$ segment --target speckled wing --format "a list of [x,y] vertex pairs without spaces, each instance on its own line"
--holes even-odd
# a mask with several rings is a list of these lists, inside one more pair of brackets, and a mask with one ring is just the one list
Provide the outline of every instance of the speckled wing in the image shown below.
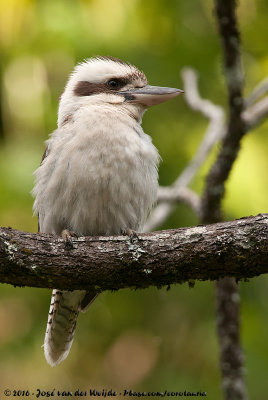
[[[54,366],[58,364],[66,358],[70,350],[72,344],[79,311],[85,312],[98,294],[97,292],[87,292],[83,290],[67,291],[62,291],[54,288],[52,295],[44,344],[44,351],[47,362],[52,366]],[[42,157],[41,165],[49,153],[49,147],[47,146]],[[38,217],[38,230],[40,233],[39,215]]]

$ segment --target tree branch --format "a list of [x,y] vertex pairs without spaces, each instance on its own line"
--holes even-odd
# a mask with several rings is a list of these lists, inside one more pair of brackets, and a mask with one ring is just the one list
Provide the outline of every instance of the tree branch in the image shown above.
[[209,100],[201,98],[198,89],[198,77],[196,72],[194,69],[187,67],[182,70],[182,77],[184,82],[185,98],[188,104],[193,110],[201,112],[206,117],[209,119],[208,127],[194,157],[186,167],[175,182],[175,186],[186,186],[190,183],[202,164],[207,158],[208,154],[217,141],[221,140],[225,133],[225,123],[224,125],[225,118],[223,108],[214,104]]
[[[177,192],[178,193],[187,188],[203,163],[206,159],[209,153],[217,141],[221,140],[226,130],[224,122],[224,113],[221,107],[214,105],[213,103],[206,99],[201,98],[198,89],[198,77],[196,72],[193,68],[185,67],[182,72],[182,76],[184,84],[185,98],[190,107],[200,112],[209,119],[209,125],[197,150],[195,155],[171,186],[168,187],[171,193]],[[158,205],[152,212],[144,228],[144,231],[150,231],[160,226],[168,217],[173,212],[176,202],[181,201],[187,202],[190,207],[199,215],[199,203],[197,206],[197,202],[186,201],[185,197],[181,198],[178,196],[164,200],[161,195],[162,188],[159,192]]]
[[[199,111],[209,119],[208,127],[198,148],[193,158],[173,183],[173,184],[167,187],[160,187],[158,195],[158,205],[152,212],[145,226],[144,231],[148,232],[162,225],[174,210],[176,203],[181,202],[188,204],[191,209],[195,212],[197,216],[200,216],[200,201],[195,193],[188,188],[193,178],[197,173],[215,144],[226,136],[227,130],[223,109],[210,101],[201,97],[198,88],[198,76],[196,71],[189,67],[185,67],[182,71],[182,77],[184,84],[185,98],[189,106],[194,110]],[[245,128],[245,133],[253,129],[258,125],[261,124],[268,115],[268,97],[264,98],[257,103],[252,105],[251,95],[248,102],[245,102],[246,109],[241,113],[241,120]],[[256,100],[267,90],[267,80],[265,80],[252,91],[252,99]]]
[[226,80],[228,89],[229,103],[229,119],[227,132],[223,140],[222,147],[216,161],[207,177],[207,184],[202,199],[202,221],[206,223],[216,222],[221,219],[220,206],[220,202],[223,197],[225,189],[224,184],[229,175],[240,148],[240,142],[246,131],[246,127],[242,118],[243,104],[242,92],[243,80],[243,75],[239,50],[239,35],[236,23],[235,10],[236,2],[233,0],[215,0],[218,19],[218,23],[221,36],[224,54]]
[[250,278],[268,272],[268,214],[261,214],[255,217],[249,217],[238,220],[210,225],[155,232],[147,234],[142,234],[132,243],[128,237],[121,236],[109,237],[84,237],[73,239],[74,249],[66,249],[63,240],[52,235],[27,233],[7,228],[0,228],[0,282],[12,284],[18,286],[28,286],[71,290],[76,289],[93,289],[100,292],[106,290],[116,290],[129,287],[134,288],[145,288],[152,285],[157,287],[194,280],[214,280],[227,275],[240,279]]
[[268,92],[268,77],[267,77],[259,83],[257,85],[253,90],[249,96],[245,99],[244,103],[247,108],[253,105],[258,100],[267,92]]
[[254,128],[262,122],[268,115],[268,96],[267,96],[261,100],[257,103],[255,104],[251,107],[245,110],[242,114],[243,121],[244,121],[246,126],[246,130],[248,131]]
[[177,187],[171,186],[169,187],[159,187],[158,194],[158,201],[161,202],[169,202],[174,203],[179,201],[189,205],[194,211],[198,216],[200,212],[200,199],[198,195],[192,190],[187,187],[179,186]]
[[[229,117],[226,134],[224,137],[221,150],[206,179],[206,186],[201,201],[201,222],[206,223],[212,223],[221,220],[221,203],[225,190],[225,183],[228,178],[239,151],[241,140],[249,128],[243,119],[242,114],[244,110],[244,101],[242,95],[244,77],[242,67],[240,53],[240,38],[236,18],[236,0],[214,0],[219,32],[222,43],[226,82],[228,91],[229,103]],[[217,325],[220,349],[220,363],[222,375],[222,387],[225,400],[247,400],[247,394],[243,366],[244,355],[240,343],[239,294],[236,282],[231,277],[226,277],[217,282],[216,291],[217,319]],[[237,260],[233,260],[234,265]]]

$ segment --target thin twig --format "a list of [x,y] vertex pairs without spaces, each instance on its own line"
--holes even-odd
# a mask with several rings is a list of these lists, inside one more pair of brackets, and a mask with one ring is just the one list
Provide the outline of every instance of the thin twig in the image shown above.
[[204,161],[205,161],[210,151],[216,142],[222,139],[225,133],[224,124],[224,113],[222,108],[214,104],[210,101],[206,99],[202,99],[198,90],[198,79],[196,71],[188,67],[182,70],[182,76],[184,83],[185,98],[188,104],[193,110],[200,111],[203,115],[209,119],[209,124],[202,141],[197,150],[196,154],[174,183],[177,186],[188,186]]
[[267,92],[268,92],[268,77],[267,77],[259,83],[253,90],[249,96],[245,99],[244,103],[246,108],[250,107],[252,105],[258,100]]
[[246,130],[248,131],[254,128],[262,122],[268,115],[268,97],[265,97],[257,103],[255,104],[251,107],[245,110],[242,114],[243,121],[245,122],[246,126]]
[[170,203],[182,202],[189,205],[190,209],[191,208],[198,216],[200,212],[200,199],[198,195],[191,189],[187,187],[178,187],[173,186],[169,187],[159,187],[158,194],[158,201],[161,202],[172,202]]

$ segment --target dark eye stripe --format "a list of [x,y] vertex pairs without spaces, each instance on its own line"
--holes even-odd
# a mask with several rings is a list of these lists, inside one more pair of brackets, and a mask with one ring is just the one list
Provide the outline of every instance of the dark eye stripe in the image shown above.
[[[120,78],[111,78],[105,83],[94,83],[86,81],[81,81],[77,83],[74,89],[74,95],[77,96],[90,96],[94,94],[103,93],[112,93],[116,91],[121,89],[129,83],[130,83],[137,77],[135,74],[131,74],[127,76]],[[113,81],[117,83],[113,86],[114,85],[108,85],[110,84],[108,83]]]
[[[82,81],[78,82],[74,89],[74,94],[77,96],[89,96],[94,94],[103,93],[111,93],[122,88],[123,87],[129,82],[129,79],[121,78],[112,78],[107,82],[105,83],[93,83],[86,81]],[[109,82],[114,81],[118,84],[114,86],[109,86]]]
[[[124,86],[134,81],[142,78],[144,86],[148,83],[144,75],[140,72],[135,72],[127,75],[128,76],[117,78],[119,77],[112,77],[105,83],[94,83],[86,81],[79,81],[76,85],[74,89],[74,95],[79,96],[88,96],[101,93],[112,93],[117,90],[121,90]],[[116,87],[112,87],[107,83],[111,81],[116,81],[119,85]]]
[[77,96],[90,96],[94,94],[103,93],[111,93],[122,88],[126,83],[121,80],[121,78],[116,87],[109,87],[108,82],[106,83],[93,83],[85,81],[82,81],[78,82],[74,89],[74,94]]
[[89,96],[91,95],[109,91],[107,87],[104,84],[100,83],[102,84],[91,83],[87,81],[82,81],[78,82],[74,89],[74,94],[77,96]]

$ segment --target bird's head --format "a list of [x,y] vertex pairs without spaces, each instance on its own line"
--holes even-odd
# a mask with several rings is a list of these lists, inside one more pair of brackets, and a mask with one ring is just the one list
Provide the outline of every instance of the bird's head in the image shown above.
[[71,75],[61,98],[59,107],[58,124],[60,126],[66,122],[73,114],[83,106],[92,105],[99,105],[105,108],[119,106],[121,111],[125,111],[139,120],[140,120],[146,108],[166,101],[184,92],[179,89],[166,87],[152,86],[148,85],[146,77],[139,69],[132,65],[112,57],[96,57],[87,60],[77,66]]

